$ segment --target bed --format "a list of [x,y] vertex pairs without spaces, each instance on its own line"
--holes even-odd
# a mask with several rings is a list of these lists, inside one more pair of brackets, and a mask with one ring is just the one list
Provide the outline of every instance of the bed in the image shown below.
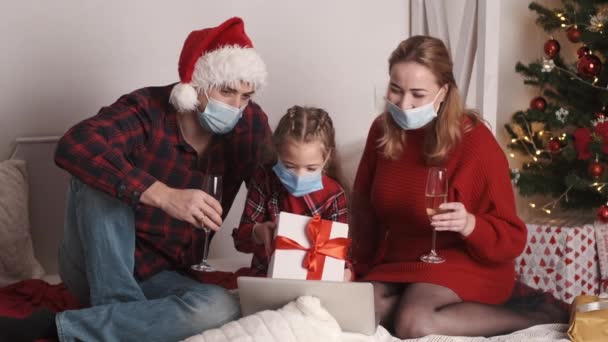
[[[15,152],[10,159],[26,161],[29,189],[29,211],[31,238],[34,255],[44,270],[43,274],[37,273],[35,278],[40,278],[39,282],[45,286],[53,286],[64,294],[65,289],[58,285],[61,281],[57,267],[57,250],[62,234],[66,192],[69,175],[55,166],[53,156],[58,137],[33,137],[17,139]],[[304,305],[295,301],[288,305],[294,312],[286,316],[283,309],[272,312],[263,312],[229,323],[222,327],[193,336],[187,340],[196,342],[232,340],[247,341],[373,341],[384,342],[400,340],[393,337],[380,326],[373,337],[342,332],[333,319],[323,308],[322,304],[310,299],[303,298]],[[537,326],[508,335],[486,339],[482,338],[431,336],[416,340],[417,341],[516,341],[568,341],[565,332],[568,327],[562,323]],[[243,259],[234,251],[235,258],[223,256],[212,261],[217,268],[226,271],[233,271],[244,264]],[[289,331],[293,334],[282,335],[278,333],[272,335],[272,331],[284,332]],[[306,335],[298,336],[296,331],[307,331]],[[71,306],[69,302],[65,307],[55,307],[56,311]],[[13,293],[4,291],[4,295]]]

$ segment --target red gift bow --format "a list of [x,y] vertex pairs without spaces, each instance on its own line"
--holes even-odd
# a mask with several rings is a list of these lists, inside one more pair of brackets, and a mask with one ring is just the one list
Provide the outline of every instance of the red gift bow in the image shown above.
[[346,260],[347,251],[351,243],[351,238],[339,238],[329,239],[332,223],[332,221],[322,220],[319,215],[315,215],[310,221],[306,228],[307,237],[310,242],[310,248],[305,248],[297,242],[289,238],[282,236],[278,236],[275,240],[275,249],[294,249],[306,251],[302,264],[308,271],[306,280],[320,280],[322,276],[325,258],[329,256],[337,259]]

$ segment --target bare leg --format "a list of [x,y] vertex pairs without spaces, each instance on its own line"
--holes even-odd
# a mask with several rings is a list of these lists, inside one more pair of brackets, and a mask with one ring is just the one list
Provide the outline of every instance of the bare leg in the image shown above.
[[405,284],[373,282],[374,290],[374,297],[376,321],[379,324],[385,327],[388,331],[393,332],[393,328],[392,324],[394,320],[394,316],[397,305],[405,287]]
[[551,323],[551,316],[534,313],[519,313],[497,305],[492,305],[470,302],[462,302],[458,295],[448,288],[434,284],[418,283],[407,287],[402,296],[395,314],[395,335],[400,338],[416,338],[432,334],[436,334],[456,336],[490,336],[522,329],[538,324]]

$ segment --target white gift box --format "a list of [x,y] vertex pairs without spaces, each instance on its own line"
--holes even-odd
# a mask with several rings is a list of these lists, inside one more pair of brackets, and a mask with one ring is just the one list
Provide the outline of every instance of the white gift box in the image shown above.
[[[270,261],[268,271],[268,277],[272,278],[293,279],[307,279],[310,271],[302,265],[308,251],[296,249],[276,249],[273,254]],[[310,248],[310,242],[306,232],[306,228],[312,219],[311,217],[282,212],[278,216],[277,228],[275,234],[275,239],[279,236],[288,238],[296,242],[306,249]],[[322,275],[320,280],[333,281],[343,281],[344,275],[345,260],[338,259],[330,256],[325,256],[323,266]],[[326,223],[331,223],[331,230],[329,235],[329,239],[348,237],[348,224],[322,220]]]
[[599,229],[592,224],[586,224],[566,226],[527,224],[528,232],[528,239],[526,247],[523,252],[515,261],[516,271],[520,281],[531,287],[552,293],[554,297],[566,303],[572,303],[575,297],[582,294],[598,295],[600,291],[600,267],[598,263],[598,252],[596,248],[596,235]]

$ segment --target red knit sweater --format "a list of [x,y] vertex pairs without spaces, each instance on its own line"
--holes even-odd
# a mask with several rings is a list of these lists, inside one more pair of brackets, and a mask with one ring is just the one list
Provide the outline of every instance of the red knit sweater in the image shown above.
[[449,186],[448,202],[462,202],[468,211],[476,216],[476,224],[472,233],[466,238],[455,232],[437,232],[437,252],[448,260],[443,264],[427,264],[419,261],[419,257],[430,250],[432,231],[425,209],[425,185],[428,168],[423,159],[424,129],[408,131],[406,146],[399,160],[388,160],[377,147],[378,140],[382,135],[381,120],[376,120],[370,130],[355,182],[355,195],[368,199],[372,218],[365,227],[357,226],[365,232],[362,239],[360,230],[353,254],[356,263],[370,265],[362,278],[368,280],[405,283],[424,282],[436,284],[450,288],[464,300],[493,304],[500,303],[509,298],[514,284],[514,258],[520,254],[525,246],[527,230],[525,225],[516,214],[514,199],[507,161],[501,148],[485,125],[479,124],[470,131],[464,134],[462,143],[450,156],[447,163]]

